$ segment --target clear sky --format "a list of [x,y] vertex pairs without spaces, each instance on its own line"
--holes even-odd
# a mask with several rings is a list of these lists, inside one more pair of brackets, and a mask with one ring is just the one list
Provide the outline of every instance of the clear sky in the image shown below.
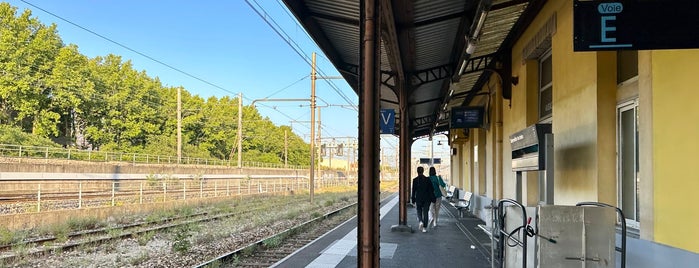
[[[144,70],[150,77],[158,77],[165,86],[182,86],[191,93],[205,98],[231,96],[243,93],[244,105],[249,105],[253,100],[265,98],[276,99],[309,99],[311,66],[303,58],[310,59],[312,52],[318,52],[317,61],[321,75],[340,76],[337,71],[280,0],[201,0],[195,1],[173,0],[73,0],[67,1],[45,0],[7,0],[20,13],[27,9],[45,25],[56,24],[63,43],[77,45],[81,53],[91,58],[110,54],[121,55],[123,60],[130,60],[136,70]],[[344,80],[317,80],[316,91],[319,106],[330,106],[321,109],[322,137],[357,137],[357,111],[346,106],[358,104],[357,95]],[[295,133],[308,141],[310,132],[310,108],[308,102],[276,102],[258,102],[257,107],[261,114],[268,117],[277,125],[291,125]],[[398,144],[396,138],[381,136],[389,163],[394,163],[395,149]],[[424,144],[413,146],[413,157],[426,157]],[[264,16],[287,38],[281,38],[265,20]],[[298,53],[287,42],[298,48]]]

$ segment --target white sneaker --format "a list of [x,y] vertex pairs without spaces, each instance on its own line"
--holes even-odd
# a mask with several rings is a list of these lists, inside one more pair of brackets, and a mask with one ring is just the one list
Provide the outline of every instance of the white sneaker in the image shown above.
[[422,228],[422,232],[425,233],[427,232],[426,228]]
[[433,220],[433,228],[436,227],[437,227],[437,221],[435,220]]
[[419,224],[419,229],[423,229],[423,224],[421,221]]

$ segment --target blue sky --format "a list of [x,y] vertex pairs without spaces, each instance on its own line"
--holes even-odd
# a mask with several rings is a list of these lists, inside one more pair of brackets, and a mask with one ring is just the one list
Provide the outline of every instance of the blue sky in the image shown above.
[[[254,99],[310,98],[310,65],[256,13],[255,9],[275,22],[292,43],[297,44],[304,56],[310,58],[312,52],[318,52],[317,59],[319,70],[328,76],[339,76],[338,72],[307,34],[280,0],[235,0],[231,1],[211,0],[188,1],[178,0],[102,0],[98,1],[78,0],[63,1],[47,0],[8,0],[11,5],[18,8],[18,14],[29,8],[33,16],[48,26],[54,22],[64,43],[77,45],[81,53],[89,57],[103,56],[111,53],[122,56],[123,60],[130,60],[136,70],[144,70],[150,77],[158,77],[165,86],[182,86],[191,93],[205,98],[211,96],[221,97],[235,95],[242,91],[245,105],[249,105]],[[330,80],[334,87],[319,79],[316,84],[316,94],[319,98],[318,105],[331,105],[321,111],[322,137],[357,137],[357,112],[352,108],[335,106],[357,104],[357,95],[344,80]],[[257,107],[261,114],[268,117],[277,125],[291,125],[296,133],[308,141],[310,113],[309,102],[261,102]],[[398,139],[383,136],[382,143],[391,164]],[[413,157],[424,157],[425,145],[414,145]],[[147,57],[152,58],[182,71],[187,74],[176,71]],[[79,27],[85,28],[111,40],[107,40]],[[134,53],[132,49],[149,57]],[[292,120],[305,122],[291,123]],[[121,44],[131,50],[113,43]]]

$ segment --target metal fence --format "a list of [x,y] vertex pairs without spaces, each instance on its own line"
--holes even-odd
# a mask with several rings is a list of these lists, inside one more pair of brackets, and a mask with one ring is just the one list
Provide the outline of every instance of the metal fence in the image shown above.
[[[169,156],[132,153],[101,151],[70,149],[55,147],[29,146],[4,144],[0,144],[0,156],[38,159],[77,160],[99,162],[114,162],[112,161],[146,164],[173,164],[196,165],[227,166],[237,166],[237,162],[233,161],[214,159],[185,157],[181,157],[179,163],[176,156]],[[300,169],[308,169],[308,166],[287,165],[276,163],[270,163],[243,161],[242,163],[243,167],[260,168],[277,168]]]
[[[0,214],[14,214],[86,208],[117,206],[208,198],[238,196],[262,194],[287,193],[309,190],[309,178],[294,176],[279,176],[258,179],[244,178],[196,179],[180,179],[176,178],[158,179],[129,179],[111,180],[107,179],[89,180],[58,180],[52,181],[30,180],[8,180],[0,181]],[[357,181],[344,179],[334,179],[330,180],[316,180],[314,189],[319,190],[327,187],[356,185]]]

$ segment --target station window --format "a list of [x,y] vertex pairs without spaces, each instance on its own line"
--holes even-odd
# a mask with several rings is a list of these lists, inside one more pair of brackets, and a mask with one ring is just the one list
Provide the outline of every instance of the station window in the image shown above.
[[619,105],[617,109],[617,133],[618,193],[618,198],[619,206],[627,219],[627,224],[638,229],[639,221],[639,199],[639,185],[638,144],[638,102],[635,100]]
[[638,76],[638,51],[630,51],[622,50],[617,52],[617,84],[621,84],[634,78]]
[[539,60],[539,119],[542,121],[551,117],[552,115],[552,92],[553,88],[552,79],[552,56],[550,50],[540,56],[542,57]]

